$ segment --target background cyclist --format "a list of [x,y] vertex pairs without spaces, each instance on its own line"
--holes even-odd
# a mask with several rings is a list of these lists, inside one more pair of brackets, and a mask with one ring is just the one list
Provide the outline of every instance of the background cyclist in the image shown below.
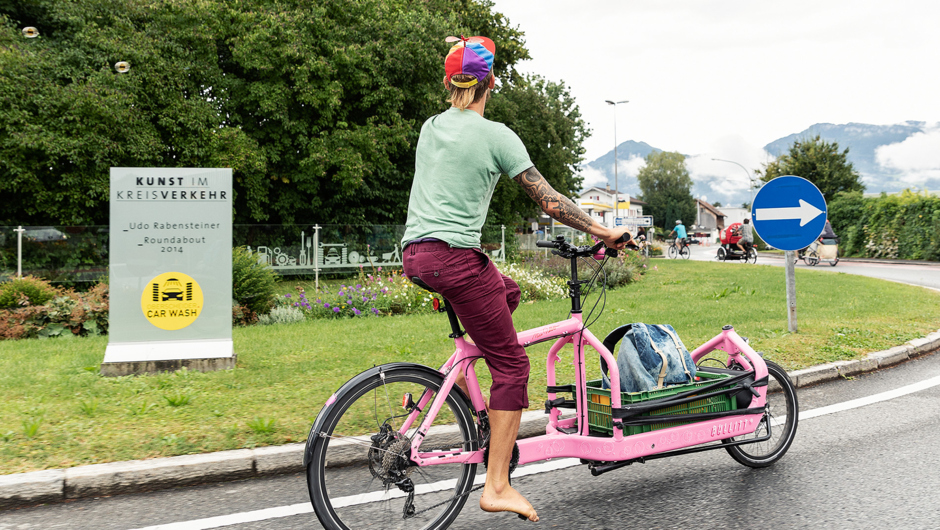
[[676,226],[673,231],[669,232],[671,237],[674,233],[676,237],[675,245],[680,249],[685,242],[687,237],[686,229],[681,220],[676,220]]
[[[539,516],[529,502],[509,485],[509,465],[520,423],[522,409],[528,408],[527,386],[530,360],[518,341],[511,314],[521,301],[519,285],[500,273],[480,249],[481,230],[497,180],[504,174],[512,177],[546,214],[566,225],[601,238],[608,247],[622,249],[626,244],[616,242],[627,230],[602,227],[566,197],[553,189],[534,167],[521,140],[509,127],[483,118],[485,106],[496,79],[491,72],[496,45],[486,37],[459,38],[446,56],[444,85],[450,94],[451,108],[428,119],[422,127],[416,148],[415,174],[409,202],[405,233],[402,241],[404,273],[410,278],[417,278],[445,297],[481,352],[492,375],[488,409],[491,430],[486,480],[479,504],[488,512],[512,511],[537,522]],[[466,388],[462,376],[457,383]]]
[[742,252],[746,253],[746,248],[753,245],[753,227],[749,222],[749,218],[745,218],[742,225],[736,230],[737,234],[741,235],[741,238],[736,245]]

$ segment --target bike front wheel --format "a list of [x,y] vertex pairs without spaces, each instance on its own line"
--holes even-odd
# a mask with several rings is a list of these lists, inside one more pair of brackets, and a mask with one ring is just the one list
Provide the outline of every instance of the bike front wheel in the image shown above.
[[[464,505],[473,484],[476,464],[447,464],[418,467],[409,460],[412,439],[431,407],[429,399],[439,392],[443,378],[436,372],[401,368],[384,372],[380,371],[360,382],[339,397],[316,433],[311,432],[312,451],[308,452],[307,478],[309,491],[314,510],[323,527],[330,530],[350,530],[368,526],[386,529],[441,529],[450,526]],[[472,450],[479,445],[468,401],[454,389],[448,396],[431,429],[421,446],[422,451]],[[416,418],[409,419],[409,412],[418,411]]]
[[728,439],[722,442],[741,441],[766,437],[769,429],[771,437],[765,441],[726,447],[727,452],[738,462],[748,467],[757,468],[769,466],[784,456],[788,450],[796,434],[799,410],[795,388],[785,370],[775,363],[765,360],[768,371],[767,397],[764,417],[755,432],[745,436]]
[[671,259],[676,259],[678,255],[678,251],[675,245],[669,247],[668,252],[668,257]]
[[680,255],[681,255],[683,259],[689,259],[691,253],[690,248],[689,246],[683,246],[680,251]]

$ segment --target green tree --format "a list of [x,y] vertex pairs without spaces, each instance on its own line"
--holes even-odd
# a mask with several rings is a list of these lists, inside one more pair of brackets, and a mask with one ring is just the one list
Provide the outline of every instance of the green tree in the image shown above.
[[[576,169],[582,161],[584,152],[583,142],[590,134],[570,93],[563,84],[551,82],[537,76],[520,76],[517,85],[506,84],[497,91],[486,105],[486,118],[505,124],[517,134],[523,142],[534,165],[550,184],[560,193],[573,197],[581,186],[582,178],[578,176]],[[527,196],[518,183],[509,179],[501,179],[495,191],[488,216],[488,223],[500,223],[512,226],[526,218],[538,215],[540,211],[538,205]]]
[[[29,2],[0,2],[0,187],[5,203],[0,222],[86,224],[108,221],[109,167],[233,167],[236,223],[403,223],[414,165],[414,151],[421,122],[446,108],[441,66],[448,46],[443,37],[454,34],[486,34],[498,40],[495,69],[507,98],[551,105],[549,114],[565,104],[566,95],[556,105],[550,84],[531,83],[536,96],[523,96],[529,83],[514,70],[515,61],[528,58],[521,32],[495,11],[489,0],[411,2],[407,0],[241,0],[237,1],[185,0],[33,0]],[[545,141],[573,141],[584,137],[583,123],[567,121],[580,131],[545,135]],[[25,26],[37,26],[40,37],[27,40],[20,30]],[[132,69],[120,75],[112,65],[127,60]],[[578,143],[560,147],[579,153]],[[539,153],[540,143],[529,148]]]
[[646,158],[646,164],[640,171],[637,177],[641,193],[641,199],[649,205],[644,208],[644,214],[653,216],[655,225],[671,230],[676,219],[680,219],[687,225],[692,223],[696,215],[696,207],[691,192],[693,184],[685,163],[685,156],[677,152],[652,152]]
[[864,191],[865,187],[852,163],[847,160],[848,148],[840,152],[838,143],[822,140],[818,134],[815,138],[797,141],[791,146],[788,153],[779,156],[776,160],[764,165],[764,169],[754,171],[765,184],[774,178],[785,175],[794,175],[807,179],[819,188],[827,202],[834,198],[838,192]]

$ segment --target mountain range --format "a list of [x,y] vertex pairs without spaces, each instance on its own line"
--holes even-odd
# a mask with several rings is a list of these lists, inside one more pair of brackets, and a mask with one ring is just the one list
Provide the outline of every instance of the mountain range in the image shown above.
[[[902,144],[916,135],[923,135],[929,131],[926,122],[908,121],[902,124],[880,125],[856,123],[839,124],[821,123],[815,124],[802,131],[774,140],[763,147],[766,159],[770,160],[788,152],[794,141],[813,138],[818,135],[824,140],[837,143],[840,151],[849,148],[847,158],[859,173],[866,188],[866,193],[897,192],[916,184],[933,189],[940,187],[940,179],[930,174],[914,176],[884,151],[878,156],[880,148]],[[744,186],[729,191],[726,175],[714,174],[714,163],[701,163],[712,158],[705,155],[687,155],[687,163],[693,182],[693,197],[706,197],[709,202],[720,202],[727,206],[750,202],[751,192]],[[652,152],[662,150],[643,142],[630,140],[620,144],[617,149],[619,171],[616,186],[622,193],[639,194],[635,173],[645,163],[640,160]],[[581,167],[586,186],[603,186],[605,176],[611,188],[615,189],[614,154],[613,150]],[[751,173],[760,167],[749,167]]]

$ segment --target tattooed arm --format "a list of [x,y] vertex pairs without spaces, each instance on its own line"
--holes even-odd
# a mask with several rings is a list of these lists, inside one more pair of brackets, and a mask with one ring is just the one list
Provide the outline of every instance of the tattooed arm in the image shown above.
[[513,177],[523,188],[529,197],[533,199],[547,215],[570,227],[586,232],[603,240],[608,247],[615,248],[624,248],[624,243],[615,243],[626,230],[621,228],[611,229],[597,223],[586,213],[574,204],[570,199],[555,191],[534,166]]

